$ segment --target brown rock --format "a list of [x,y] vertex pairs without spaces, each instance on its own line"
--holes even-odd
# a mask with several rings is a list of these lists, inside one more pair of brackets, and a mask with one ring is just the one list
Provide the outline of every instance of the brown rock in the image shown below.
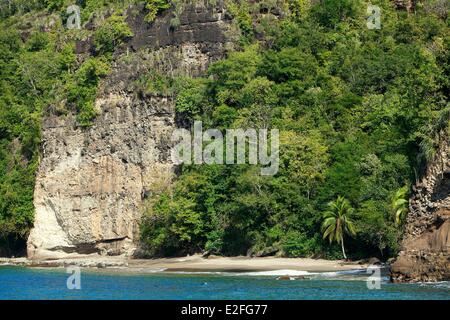
[[[391,265],[391,281],[398,282],[437,281],[450,280],[450,207],[450,177],[448,173],[450,166],[450,146],[449,137],[443,133],[443,138],[440,143],[440,149],[435,159],[429,163],[424,173],[421,182],[417,184],[415,189],[420,191],[411,197],[416,200],[410,202],[410,210],[408,214],[404,237],[402,243],[402,250],[397,258]],[[420,189],[423,185],[426,189]]]

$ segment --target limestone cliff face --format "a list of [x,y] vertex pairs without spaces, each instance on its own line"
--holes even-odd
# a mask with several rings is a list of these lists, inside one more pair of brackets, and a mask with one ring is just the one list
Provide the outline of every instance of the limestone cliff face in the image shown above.
[[391,267],[391,277],[393,281],[437,281],[450,279],[450,152],[450,140],[448,136],[444,136],[434,161],[430,163],[423,178],[413,188],[414,194],[410,201],[409,212],[407,218],[405,233],[400,254]]
[[174,30],[170,26],[171,13],[167,13],[151,24],[144,22],[145,13],[139,8],[130,8],[128,22],[135,36],[130,41],[126,50],[116,57],[112,73],[103,83],[96,104],[99,114],[93,126],[86,129],[77,127],[74,115],[48,117],[43,121],[42,158],[37,175],[34,200],[36,212],[34,225],[28,241],[28,257],[34,259],[49,259],[89,253],[96,253],[113,255],[130,254],[135,250],[142,200],[152,194],[152,189],[158,185],[170,183],[173,170],[169,153],[171,132],[175,126],[173,97],[137,93],[133,84],[142,75],[153,70],[176,75],[182,74],[196,76],[204,72],[210,62],[223,57],[228,43],[226,34],[230,24],[225,18],[223,6],[219,4],[213,7],[194,5],[187,6],[180,17],[181,25]]

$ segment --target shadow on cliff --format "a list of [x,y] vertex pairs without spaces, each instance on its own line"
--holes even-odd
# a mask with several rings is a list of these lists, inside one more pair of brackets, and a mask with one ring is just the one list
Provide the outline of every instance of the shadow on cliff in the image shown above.
[[26,255],[26,238],[13,235],[9,235],[4,237],[0,237],[0,257],[25,257]]

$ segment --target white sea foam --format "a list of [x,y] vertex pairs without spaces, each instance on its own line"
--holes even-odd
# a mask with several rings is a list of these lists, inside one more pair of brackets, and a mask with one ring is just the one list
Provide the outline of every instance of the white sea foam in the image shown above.
[[284,276],[292,276],[290,277],[310,275],[312,274],[307,271],[295,270],[285,269],[283,270],[261,271],[243,272],[221,271],[169,271],[170,273],[183,274],[199,274],[212,275],[233,276],[269,276],[273,277]]
[[336,271],[328,272],[324,272],[316,273],[314,274],[319,274],[325,276],[334,276],[353,275],[362,275],[366,274],[366,269],[354,269],[352,270]]
[[247,272],[243,272],[239,274],[250,276],[301,276],[310,275],[311,273],[307,271],[298,270],[286,269],[283,269],[279,270],[265,271]]
[[439,288],[443,288],[450,289],[450,281],[441,281],[439,282],[424,282],[419,285],[421,286],[425,286]]
[[285,269],[279,270],[266,271],[252,272],[242,272],[241,275],[254,276],[313,276],[332,277],[336,277],[346,275],[357,275],[365,273],[365,269],[361,269],[341,271],[317,272],[310,272],[301,270]]
[[367,274],[365,269],[359,269],[342,271],[320,272],[310,272],[302,270],[284,269],[277,269],[279,270],[261,271],[240,272],[222,271],[169,271],[170,273],[183,274],[201,274],[210,275],[233,276],[239,276],[262,277],[277,277],[282,276],[297,277],[302,276],[314,278],[338,278],[344,276],[355,276]]
[[[167,268],[157,268],[153,269],[145,268],[141,268],[139,269],[140,268],[136,269],[144,273],[156,273],[163,272],[167,270]],[[127,268],[125,267],[122,269],[127,270]]]

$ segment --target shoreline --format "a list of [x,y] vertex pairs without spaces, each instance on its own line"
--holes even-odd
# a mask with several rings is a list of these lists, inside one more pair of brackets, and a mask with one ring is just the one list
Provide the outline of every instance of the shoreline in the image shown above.
[[171,258],[143,259],[132,259],[124,257],[107,257],[95,255],[74,257],[51,260],[29,260],[26,258],[0,258],[0,266],[20,266],[34,268],[60,268],[70,266],[77,266],[94,270],[120,271],[122,273],[144,273],[167,272],[190,272],[194,273],[209,272],[265,272],[276,271],[288,273],[292,271],[317,272],[322,272],[345,271],[366,269],[369,265],[364,263],[350,261],[301,258],[254,257],[252,258],[243,256],[231,257],[224,257],[212,256],[205,258],[199,255]]

